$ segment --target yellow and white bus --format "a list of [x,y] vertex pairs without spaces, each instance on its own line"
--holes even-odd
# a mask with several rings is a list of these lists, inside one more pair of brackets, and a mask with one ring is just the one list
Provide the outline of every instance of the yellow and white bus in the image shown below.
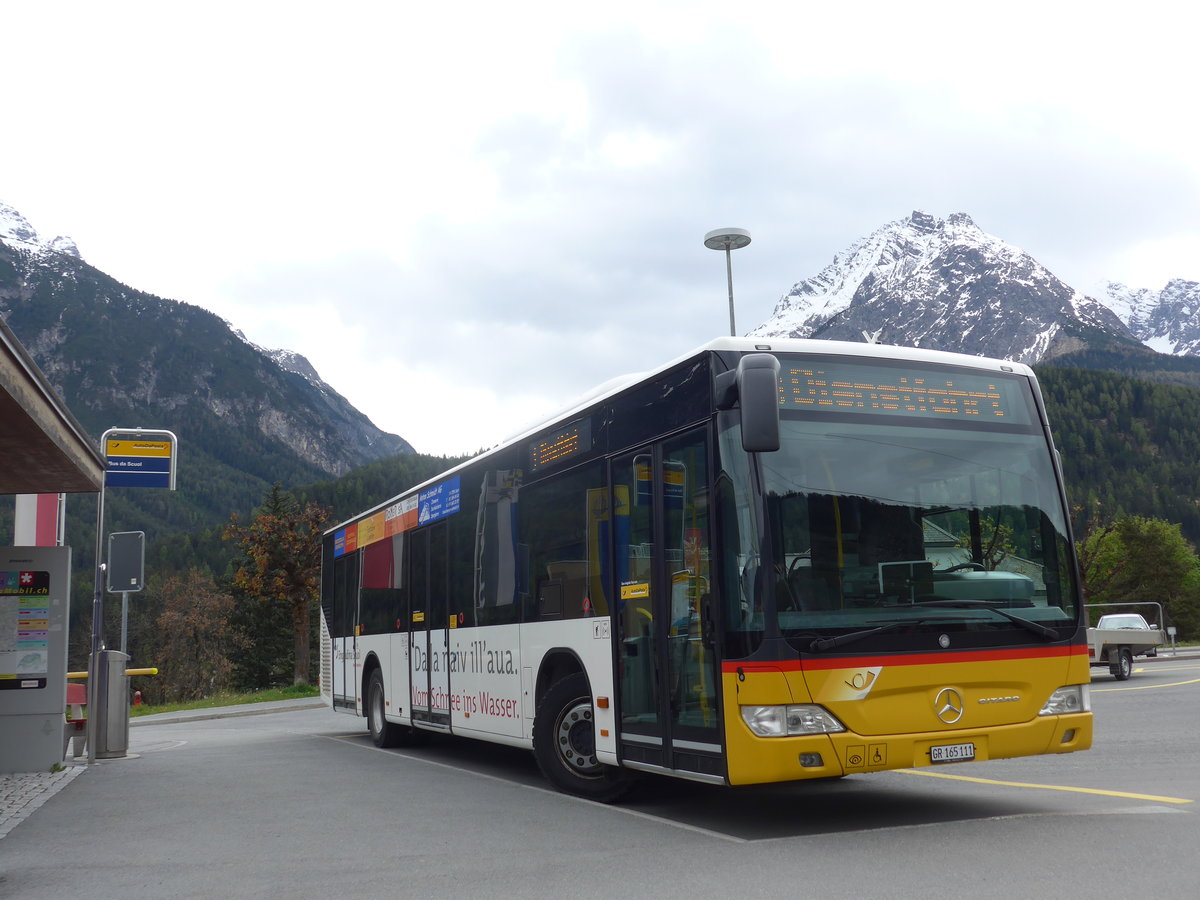
[[1086,629],[1063,483],[1034,372],[1021,364],[916,349],[819,341],[720,338],[654,371],[606,387],[545,423],[334,528],[323,537],[321,692],[332,707],[364,717],[379,746],[409,743],[437,731],[532,749],[547,779],[561,790],[604,801],[622,796],[640,771],[735,786],[1088,749],[1092,738]]

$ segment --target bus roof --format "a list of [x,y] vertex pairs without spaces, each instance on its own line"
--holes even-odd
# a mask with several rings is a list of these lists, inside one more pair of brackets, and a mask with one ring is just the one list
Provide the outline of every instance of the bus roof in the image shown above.
[[565,419],[632,386],[650,380],[684,362],[708,352],[766,352],[856,356],[950,365],[1033,377],[1033,370],[1023,363],[958,353],[893,345],[811,339],[725,336],[714,339],[651,370],[623,375],[606,381],[553,413],[523,427],[489,449],[346,520],[326,530],[327,535],[389,506],[400,500],[447,478],[475,461],[528,438],[555,422]]

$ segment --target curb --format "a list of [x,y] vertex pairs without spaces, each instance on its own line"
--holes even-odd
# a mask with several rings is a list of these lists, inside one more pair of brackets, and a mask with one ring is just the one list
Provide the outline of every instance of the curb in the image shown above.
[[173,724],[227,718],[236,718],[326,707],[328,705],[319,697],[290,701],[273,701],[265,703],[226,707],[219,707],[155,714],[130,718],[129,724],[131,728],[150,725]]

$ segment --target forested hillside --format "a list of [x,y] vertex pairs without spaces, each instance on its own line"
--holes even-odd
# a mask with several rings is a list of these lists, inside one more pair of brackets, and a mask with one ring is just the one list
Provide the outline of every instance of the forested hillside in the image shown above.
[[1147,381],[1107,372],[1045,366],[1038,370],[1056,443],[1061,451],[1077,535],[1082,535],[1092,520],[1109,521],[1126,514],[1164,519],[1181,525],[1184,536],[1195,546],[1200,540],[1200,389]]
[[1106,348],[1095,347],[1054,358],[1043,363],[1043,367],[1066,368],[1115,373],[1146,381],[1178,385],[1200,389],[1200,357],[1178,356],[1155,352],[1145,347],[1132,347],[1112,345]]

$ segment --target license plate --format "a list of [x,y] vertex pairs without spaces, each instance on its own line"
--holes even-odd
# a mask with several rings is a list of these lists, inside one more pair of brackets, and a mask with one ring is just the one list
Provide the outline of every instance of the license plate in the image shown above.
[[936,745],[930,747],[930,757],[932,763],[945,763],[969,761],[975,759],[975,745],[971,743],[949,745]]

